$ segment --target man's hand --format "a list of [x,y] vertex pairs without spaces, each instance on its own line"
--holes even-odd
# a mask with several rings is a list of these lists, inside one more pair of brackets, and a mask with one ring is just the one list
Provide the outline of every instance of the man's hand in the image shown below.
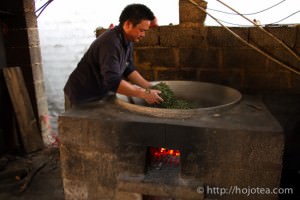
[[156,103],[158,104],[164,101],[159,95],[161,92],[162,91],[151,89],[149,87],[149,82],[145,81],[141,81],[140,79],[136,79],[143,83],[147,89],[141,88],[143,87],[138,87],[124,80],[121,81],[118,88],[117,92],[124,95],[128,96],[132,96],[144,99],[147,103],[152,104]]
[[162,91],[151,89],[146,89],[144,92],[143,99],[149,104],[159,104],[164,101],[159,95],[161,92]]

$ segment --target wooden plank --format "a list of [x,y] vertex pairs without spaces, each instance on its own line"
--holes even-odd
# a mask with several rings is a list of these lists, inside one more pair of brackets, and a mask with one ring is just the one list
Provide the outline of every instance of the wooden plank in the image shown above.
[[21,69],[18,67],[10,67],[8,68],[3,68],[3,71],[6,83],[9,93],[13,106],[16,116],[18,124],[20,129],[21,141],[23,145],[26,152],[28,153],[33,152],[39,150],[43,148],[43,143],[40,130],[39,130],[36,118],[35,118],[28,92],[26,88],[24,79],[22,73]]

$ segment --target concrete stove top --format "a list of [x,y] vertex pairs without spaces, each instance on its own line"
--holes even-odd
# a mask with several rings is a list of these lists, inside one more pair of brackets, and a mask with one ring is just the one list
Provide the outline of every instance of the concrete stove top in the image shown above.
[[[102,197],[106,199],[141,199],[141,195],[155,195],[155,186],[149,188],[153,183],[144,183],[146,153],[148,147],[164,147],[181,150],[181,165],[180,174],[177,182],[196,183],[203,185],[222,187],[238,186],[243,187],[268,187],[272,188],[279,187],[280,181],[284,140],[283,131],[280,125],[258,98],[251,96],[244,96],[240,102],[225,110],[211,110],[194,114],[188,118],[161,118],[126,109],[115,102],[113,98],[76,107],[62,114],[59,118],[59,133],[61,144],[62,172],[66,199],[98,199]],[[195,199],[214,198],[216,194],[198,194],[194,183],[181,190],[190,192],[186,199]],[[172,186],[161,181],[166,189],[161,191],[159,195],[183,199],[180,192],[172,194],[166,191],[178,190],[181,184]],[[277,199],[276,195],[258,195],[250,197],[257,199]],[[226,199],[237,199],[236,195],[226,196]],[[133,182],[128,182],[129,187],[124,187],[128,180],[138,180]],[[119,176],[128,178],[120,180]],[[139,177],[134,179],[129,177]]]

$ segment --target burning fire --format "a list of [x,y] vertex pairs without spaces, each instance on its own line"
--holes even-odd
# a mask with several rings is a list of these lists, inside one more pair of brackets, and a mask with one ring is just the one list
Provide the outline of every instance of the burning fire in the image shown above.
[[153,167],[170,166],[179,166],[180,162],[180,151],[171,149],[163,148],[150,147],[150,165],[155,166]]

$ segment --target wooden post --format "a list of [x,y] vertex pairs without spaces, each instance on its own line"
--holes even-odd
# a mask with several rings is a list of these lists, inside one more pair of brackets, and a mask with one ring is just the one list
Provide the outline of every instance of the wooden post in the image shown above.
[[36,118],[35,118],[30,99],[25,84],[21,69],[18,67],[10,67],[8,68],[3,68],[3,71],[6,83],[9,93],[13,106],[16,116],[20,131],[21,139],[24,148],[27,153],[33,152],[39,150],[43,148],[43,143],[40,131],[38,127]]

